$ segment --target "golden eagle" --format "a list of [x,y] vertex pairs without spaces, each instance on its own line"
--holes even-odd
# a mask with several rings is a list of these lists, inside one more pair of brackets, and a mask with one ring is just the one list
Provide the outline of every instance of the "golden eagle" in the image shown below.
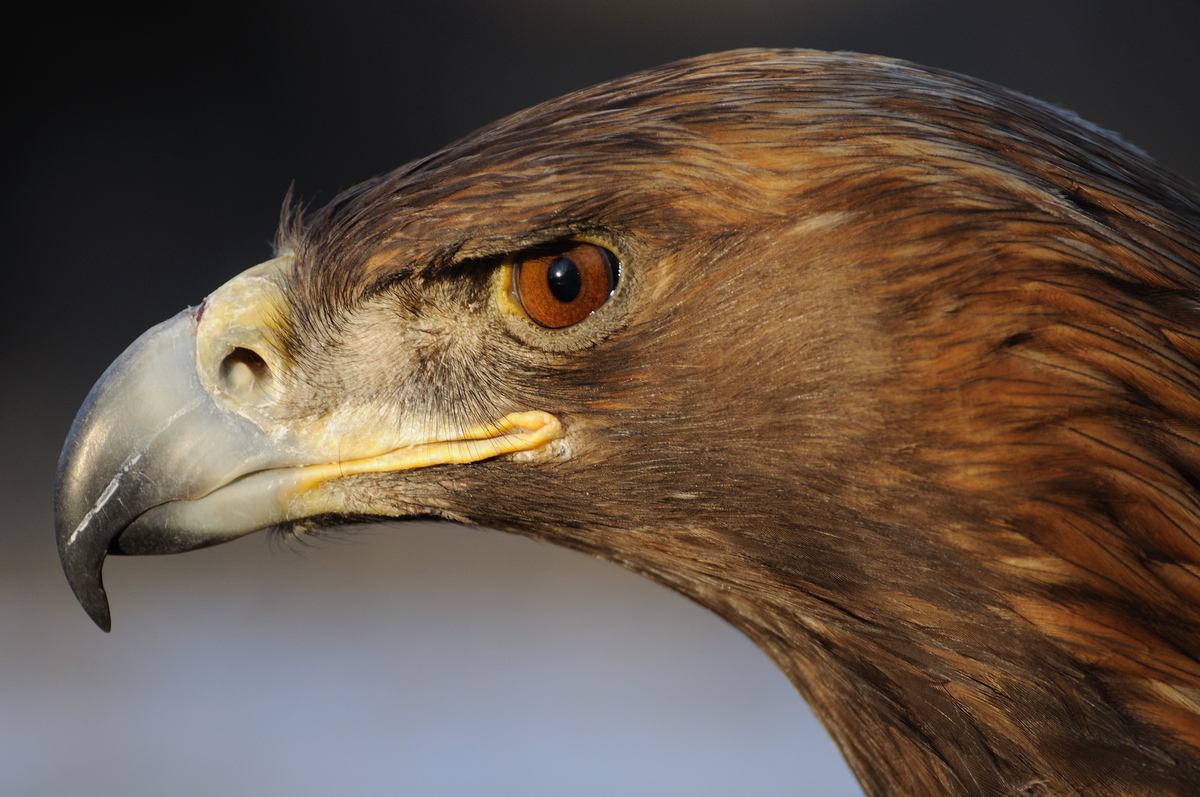
[[101,379],[80,412],[61,457],[56,498],[58,547],[73,591],[100,626],[110,626],[100,569],[106,554],[183,552],[272,526],[301,534],[311,526],[361,518],[439,517],[527,534],[609,559],[676,589],[735,624],[781,666],[827,726],[869,795],[1183,795],[1200,793],[1200,207],[1197,191],[1118,138],[1050,105],[968,78],[880,57],[754,49],[687,60],[571,94],[506,118],[427,157],[351,189],[310,215],[286,207],[274,256],[138,339]]

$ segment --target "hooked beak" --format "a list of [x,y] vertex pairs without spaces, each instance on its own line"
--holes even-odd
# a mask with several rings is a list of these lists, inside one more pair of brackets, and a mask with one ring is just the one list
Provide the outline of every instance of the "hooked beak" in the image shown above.
[[[101,580],[101,565],[110,548],[120,552],[119,535],[150,509],[177,499],[195,499],[251,471],[287,457],[249,420],[222,410],[201,387],[195,368],[196,313],[189,308],[143,334],[111,365],[89,393],[72,426],[59,461],[55,499],[56,531],[60,557],[70,585],[85,610],[100,627],[108,631],[111,623],[106,595]],[[143,538],[142,553],[187,550],[222,540],[183,529],[164,530],[155,545]]]
[[561,426],[554,416],[538,411],[511,414],[484,425],[434,437],[377,428],[378,413],[358,424],[345,418],[286,422],[272,419],[269,406],[281,398],[279,375],[288,367],[270,337],[287,310],[282,285],[291,261],[285,257],[256,266],[218,289],[199,310],[187,309],[143,334],[103,373],[76,416],[59,460],[55,496],[56,536],[61,561],[72,590],[89,616],[107,632],[111,619],[101,568],[107,554],[156,554],[182,552],[230,540],[257,530],[318,515],[377,514],[371,507],[348,506],[343,491],[328,488],[331,482],[357,474],[466,463],[504,454],[541,448],[561,436]]

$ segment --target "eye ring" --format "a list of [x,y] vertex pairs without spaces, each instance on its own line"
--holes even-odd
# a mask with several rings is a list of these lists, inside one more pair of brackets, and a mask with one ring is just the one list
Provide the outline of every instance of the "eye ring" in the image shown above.
[[535,324],[548,329],[563,329],[581,322],[607,302],[616,289],[620,270],[616,256],[606,248],[587,242],[575,242],[567,247],[533,253],[513,261],[511,293],[516,303]]

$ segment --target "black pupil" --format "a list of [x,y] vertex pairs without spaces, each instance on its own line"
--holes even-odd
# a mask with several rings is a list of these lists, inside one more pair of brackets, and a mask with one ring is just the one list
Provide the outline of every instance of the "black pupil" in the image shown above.
[[565,303],[571,302],[579,296],[582,286],[580,272],[575,262],[567,256],[558,256],[550,263],[547,274],[548,285],[551,293],[558,301]]

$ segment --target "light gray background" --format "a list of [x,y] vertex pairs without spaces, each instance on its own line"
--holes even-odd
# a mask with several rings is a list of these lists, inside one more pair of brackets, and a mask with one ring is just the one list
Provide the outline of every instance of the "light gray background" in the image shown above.
[[430,525],[380,527],[294,554],[260,536],[183,557],[111,561],[106,572],[115,618],[113,635],[99,633],[74,603],[55,559],[50,511],[53,464],[75,409],[104,366],[144,328],[196,301],[230,275],[266,257],[281,196],[294,178],[300,195],[320,203],[339,189],[417,156],[505,113],[589,83],[692,54],[750,44],[879,52],[978,75],[1061,104],[1123,134],[1183,174],[1200,175],[1197,147],[1200,15],[1192,2],[722,2],[623,0],[592,4],[527,1],[513,3],[245,4],[230,12],[189,5],[123,18],[59,13],[8,28],[9,142],[5,149],[3,312],[0,316],[3,538],[0,574],[0,795],[417,794],[859,794],[843,762],[789,684],[751,644],[702,609],[616,568],[563,550],[493,533]]

